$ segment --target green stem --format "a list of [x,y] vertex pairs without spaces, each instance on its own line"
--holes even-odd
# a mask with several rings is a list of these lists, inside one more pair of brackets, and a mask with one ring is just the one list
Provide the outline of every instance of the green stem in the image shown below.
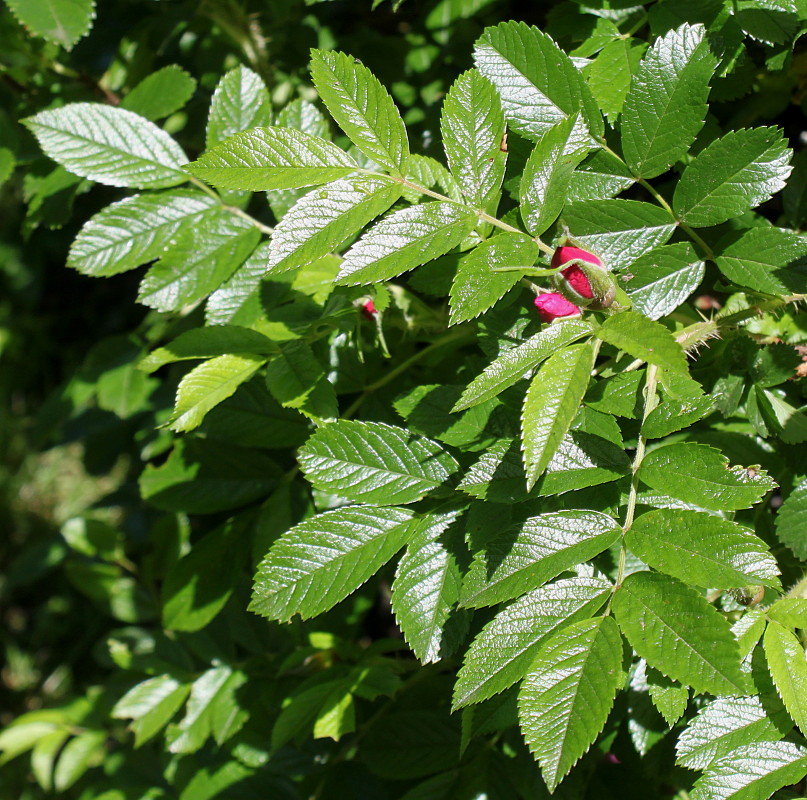
[[226,204],[219,194],[215,190],[208,186],[203,182],[189,174],[188,178],[189,182],[196,186],[219,203],[224,210],[243,219],[251,224],[262,233],[270,235],[274,232],[273,228],[265,225],[238,207]]

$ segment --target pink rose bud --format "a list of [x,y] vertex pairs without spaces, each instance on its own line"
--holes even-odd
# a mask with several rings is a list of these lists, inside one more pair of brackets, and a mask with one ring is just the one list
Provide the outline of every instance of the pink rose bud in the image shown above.
[[589,306],[594,309],[608,308],[614,300],[616,288],[613,278],[601,260],[594,254],[574,246],[561,246],[556,249],[551,261],[551,266],[560,270],[553,278],[555,286],[568,300],[581,306]]
[[535,299],[534,303],[543,322],[549,323],[556,319],[578,315],[580,314],[580,309],[559,293],[553,292],[538,295]]
[[561,273],[565,279],[567,284],[578,294],[585,299],[592,299],[594,295],[589,279],[579,266],[574,265],[561,270]]
[[605,268],[602,262],[596,255],[582,249],[571,246],[561,246],[556,249],[551,261],[551,268],[558,268],[570,262],[585,262],[601,268]]
[[376,308],[372,299],[367,299],[363,304],[361,308],[363,315],[368,319],[372,320],[376,316],[378,312]]

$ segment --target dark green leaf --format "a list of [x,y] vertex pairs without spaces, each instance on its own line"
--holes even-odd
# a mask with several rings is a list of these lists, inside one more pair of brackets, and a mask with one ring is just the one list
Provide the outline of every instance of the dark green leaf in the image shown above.
[[144,79],[122,99],[121,107],[134,112],[152,121],[167,117],[182,108],[190,100],[196,88],[196,82],[187,72],[177,65],[169,65],[153,73]]

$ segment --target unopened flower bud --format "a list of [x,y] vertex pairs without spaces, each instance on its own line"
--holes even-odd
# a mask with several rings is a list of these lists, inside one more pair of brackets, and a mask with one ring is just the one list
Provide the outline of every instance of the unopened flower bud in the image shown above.
[[551,322],[556,319],[580,315],[580,309],[559,293],[554,292],[540,294],[536,297],[534,303],[543,322]]
[[556,249],[550,265],[560,271],[553,278],[555,286],[564,297],[576,304],[597,309],[604,309],[612,304],[616,291],[616,284],[605,266],[597,256],[585,250],[571,246],[561,246]]
[[376,308],[372,299],[367,299],[363,304],[361,308],[363,315],[368,319],[373,320],[378,312]]

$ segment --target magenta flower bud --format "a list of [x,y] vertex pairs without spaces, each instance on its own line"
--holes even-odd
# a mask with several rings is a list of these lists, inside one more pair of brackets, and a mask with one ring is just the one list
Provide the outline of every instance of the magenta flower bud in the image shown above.
[[555,286],[568,300],[581,306],[589,306],[594,309],[605,309],[611,305],[615,297],[616,287],[613,278],[601,260],[594,254],[574,246],[561,246],[556,249],[551,261],[551,266],[559,270],[553,278]]
[[559,293],[555,292],[539,294],[535,299],[534,303],[543,322],[549,323],[556,319],[580,315],[580,309]]
[[376,308],[372,299],[367,299],[363,304],[361,308],[363,315],[368,319],[372,320],[376,316],[378,312]]
[[577,294],[586,299],[593,299],[594,295],[589,279],[579,266],[573,265],[560,271],[566,282]]
[[595,255],[582,249],[571,246],[561,246],[556,249],[551,261],[551,267],[556,269],[570,262],[584,262],[595,266],[604,269],[602,261]]

